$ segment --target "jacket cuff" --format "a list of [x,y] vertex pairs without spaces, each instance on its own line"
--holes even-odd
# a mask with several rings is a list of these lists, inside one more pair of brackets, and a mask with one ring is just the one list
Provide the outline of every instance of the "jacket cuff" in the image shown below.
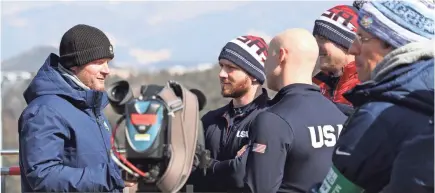
[[226,169],[227,171],[227,169],[229,165],[229,160],[227,160],[223,161],[219,162],[219,161],[213,164],[213,173],[215,174],[219,172],[220,173],[224,172]]

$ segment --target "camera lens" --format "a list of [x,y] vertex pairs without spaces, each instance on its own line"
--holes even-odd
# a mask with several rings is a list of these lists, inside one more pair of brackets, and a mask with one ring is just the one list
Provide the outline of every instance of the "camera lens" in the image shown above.
[[126,89],[119,86],[114,88],[113,89],[111,93],[114,101],[116,101],[120,102],[125,96],[126,95],[128,90],[126,90]]
[[107,91],[108,98],[111,105],[115,111],[119,114],[123,114],[124,112],[125,104],[129,101],[134,98],[132,91],[128,82],[123,80],[114,83],[110,85]]

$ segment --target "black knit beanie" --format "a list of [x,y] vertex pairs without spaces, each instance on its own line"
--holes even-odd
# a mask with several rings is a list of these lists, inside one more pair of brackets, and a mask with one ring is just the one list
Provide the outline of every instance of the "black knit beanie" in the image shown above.
[[110,42],[107,36],[102,31],[97,28],[82,24],[80,24],[73,27],[66,32],[63,36],[60,43],[59,52],[59,62],[63,67],[68,68],[75,66],[80,66],[96,60],[104,58],[108,58],[113,59],[114,57],[113,47]]

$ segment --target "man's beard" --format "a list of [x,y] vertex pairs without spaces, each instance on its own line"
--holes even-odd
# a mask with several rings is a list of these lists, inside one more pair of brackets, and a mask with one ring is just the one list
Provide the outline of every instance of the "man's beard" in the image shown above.
[[225,84],[222,86],[221,87],[221,93],[223,97],[228,98],[239,98],[243,96],[248,92],[250,88],[249,81],[249,77],[246,77],[245,80],[237,83],[234,83],[230,81],[230,86],[229,84]]
[[343,69],[342,62],[344,62],[340,60],[336,57],[328,56],[322,56],[324,57],[319,57],[320,67],[321,71],[333,74],[335,76],[341,76],[342,74],[342,67]]

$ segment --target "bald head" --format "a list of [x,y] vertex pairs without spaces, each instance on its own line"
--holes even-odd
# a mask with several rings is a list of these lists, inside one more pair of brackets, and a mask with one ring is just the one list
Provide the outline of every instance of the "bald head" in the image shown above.
[[[277,83],[282,81],[282,84],[303,83],[312,84],[311,80],[313,71],[315,67],[318,56],[319,49],[316,41],[313,35],[308,30],[297,28],[287,30],[280,33],[271,40],[269,47],[269,56],[271,59],[266,65],[266,70],[269,69],[269,73],[272,69],[274,71],[274,75],[269,75],[268,79],[273,79],[275,77],[283,79],[279,81],[271,81]],[[279,68],[277,70],[271,68]]]
[[310,66],[313,70],[318,56],[318,46],[316,41],[313,35],[308,31],[304,29],[297,28],[295,29],[290,29],[280,33],[271,41],[276,41],[276,47],[286,49],[287,51],[286,65],[291,68],[294,67],[298,68],[302,63],[306,67]]

